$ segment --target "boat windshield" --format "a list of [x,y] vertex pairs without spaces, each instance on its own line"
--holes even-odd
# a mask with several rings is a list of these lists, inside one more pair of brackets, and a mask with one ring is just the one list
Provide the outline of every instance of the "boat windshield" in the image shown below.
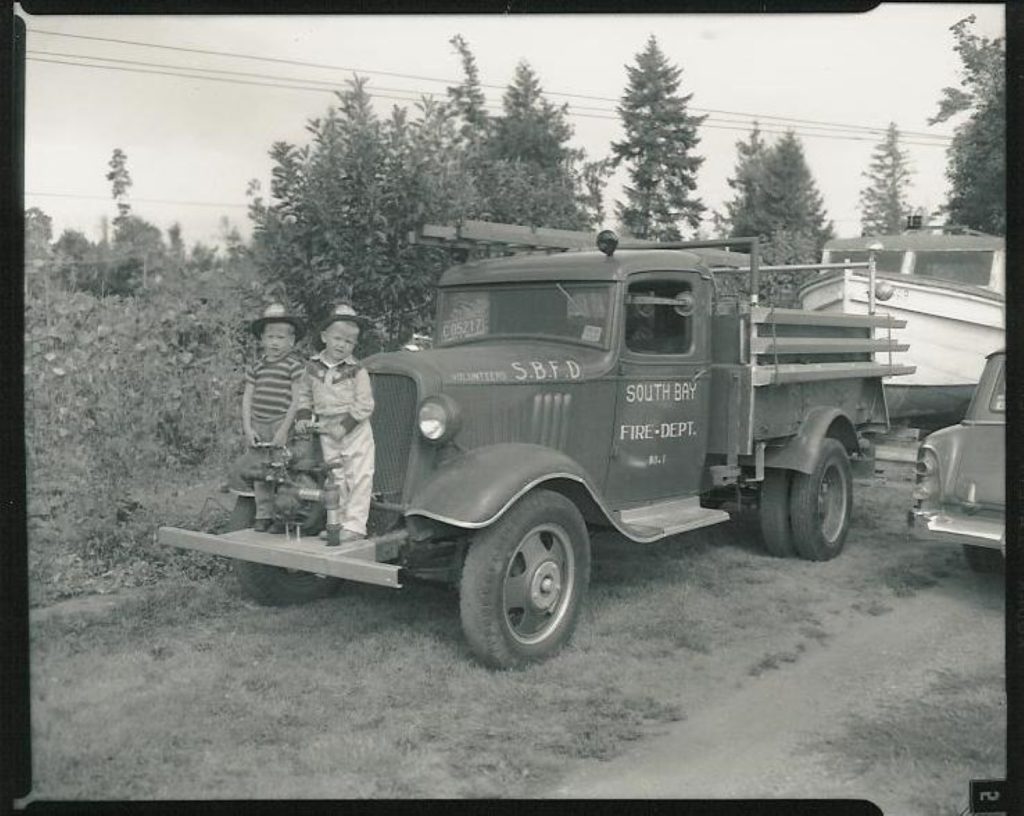
[[914,275],[979,286],[987,286],[990,281],[993,258],[993,251],[941,250],[939,251],[917,251],[913,271]]
[[[900,273],[905,253],[901,251],[883,251],[875,251],[876,267],[878,271],[896,274]],[[867,262],[869,258],[868,250],[850,249],[834,249],[829,249],[829,257],[828,262],[833,263],[851,262],[856,263]]]
[[564,340],[607,349],[611,293],[610,284],[541,282],[535,283],[489,285],[485,288],[462,287],[440,291],[438,331],[440,346],[448,346],[498,337],[526,337]]

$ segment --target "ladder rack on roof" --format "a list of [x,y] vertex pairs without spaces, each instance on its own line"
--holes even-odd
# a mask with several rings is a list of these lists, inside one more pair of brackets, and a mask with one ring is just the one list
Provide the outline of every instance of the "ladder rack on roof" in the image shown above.
[[[410,243],[458,248],[468,250],[496,248],[501,251],[524,252],[539,250],[549,251],[591,250],[597,247],[597,232],[543,228],[492,222],[468,220],[457,226],[426,224],[409,235]],[[646,246],[658,246],[657,242],[640,242]]]
[[[426,224],[409,234],[409,243],[433,246],[444,246],[470,253],[483,248],[489,253],[493,247],[504,253],[513,252],[588,250],[599,247],[599,237],[613,235],[612,249],[607,254],[612,254],[616,247],[623,249],[652,249],[693,251],[705,255],[704,262],[715,272],[749,273],[751,286],[750,304],[757,306],[760,274],[787,271],[815,271],[866,269],[869,274],[869,313],[874,314],[875,259],[873,249],[869,253],[869,261],[861,262],[773,265],[760,265],[759,239],[755,237],[741,237],[711,240],[664,242],[633,239],[621,242],[609,231],[597,232],[555,229],[470,220],[457,226]],[[722,260],[722,250],[733,252],[740,248],[747,248],[750,252],[744,259],[748,265],[739,266]],[[713,250],[707,254],[699,250]]]

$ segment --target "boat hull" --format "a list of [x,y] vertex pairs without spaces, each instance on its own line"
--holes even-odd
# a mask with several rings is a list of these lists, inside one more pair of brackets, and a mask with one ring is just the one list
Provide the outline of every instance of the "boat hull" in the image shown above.
[[[1003,296],[984,289],[905,275],[879,273],[876,278],[876,293],[890,294],[884,301],[876,298],[875,311],[906,321],[906,327],[892,333],[901,342],[909,344],[909,351],[892,353],[893,362],[916,366],[915,373],[886,381],[886,395],[891,420],[915,421],[922,426],[961,419],[984,367],[986,355],[1005,346],[1005,302]],[[869,307],[867,275],[848,271],[807,284],[799,293],[802,309],[867,314]]]

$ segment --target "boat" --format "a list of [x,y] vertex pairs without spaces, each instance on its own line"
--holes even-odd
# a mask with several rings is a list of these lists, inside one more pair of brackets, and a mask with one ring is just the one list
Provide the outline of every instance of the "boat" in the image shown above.
[[906,321],[906,327],[893,335],[910,348],[906,352],[892,352],[893,361],[917,367],[915,373],[886,384],[886,396],[891,422],[930,430],[961,421],[985,365],[987,355],[1005,346],[1005,239],[960,227],[945,226],[934,228],[912,228],[902,233],[830,240],[823,249],[822,264],[864,263],[873,251],[877,270],[873,303],[869,291],[869,272],[864,268],[832,270],[800,288],[797,293],[802,309],[867,313],[872,309]]

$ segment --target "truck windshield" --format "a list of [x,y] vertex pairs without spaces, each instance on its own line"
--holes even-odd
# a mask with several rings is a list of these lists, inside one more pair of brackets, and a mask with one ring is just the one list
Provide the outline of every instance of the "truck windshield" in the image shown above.
[[438,340],[440,345],[448,346],[498,337],[525,337],[555,339],[603,348],[607,347],[611,292],[608,284],[539,282],[489,285],[481,288],[461,287],[441,291],[439,303]]

